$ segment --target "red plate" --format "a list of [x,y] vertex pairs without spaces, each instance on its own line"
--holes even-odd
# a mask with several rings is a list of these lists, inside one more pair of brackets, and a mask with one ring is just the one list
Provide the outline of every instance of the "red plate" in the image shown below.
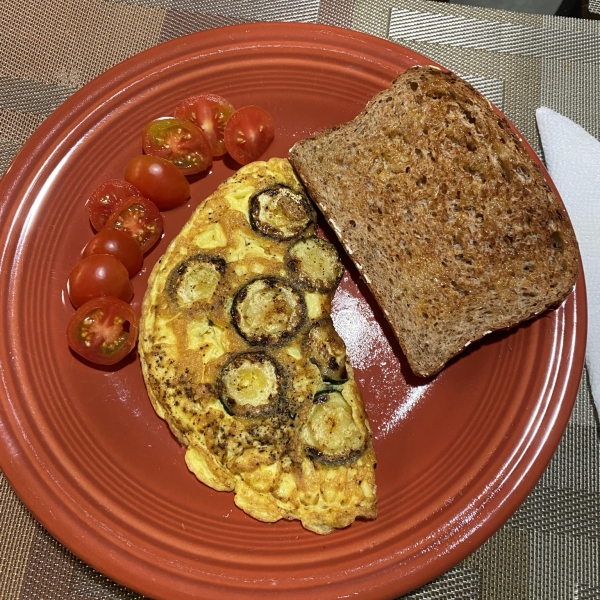
[[[232,494],[215,492],[198,482],[185,467],[183,451],[148,403],[137,358],[117,370],[90,368],[67,350],[65,328],[73,312],[65,293],[66,277],[92,234],[83,203],[88,194],[102,180],[121,177],[128,160],[141,151],[141,129],[151,119],[171,112],[182,97],[211,91],[227,98],[236,106],[259,104],[273,114],[277,136],[267,155],[284,157],[292,143],[312,132],[355,117],[370,97],[406,68],[431,61],[393,43],[354,32],[322,26],[277,23],[245,25],[202,32],[158,46],[118,65],[79,91],[46,120],[21,151],[0,184],[1,210],[0,360],[3,391],[0,407],[0,466],[26,505],[51,533],[78,556],[113,579],[152,598],[264,598],[283,594],[299,598],[392,598],[426,582],[464,558],[496,530],[520,504],[545,469],[568,421],[582,372],[586,326],[584,278],[561,307],[507,333],[493,334],[453,361],[438,377],[426,383],[412,376],[381,315],[351,269],[335,300],[335,321],[347,343],[372,424],[378,461],[379,517],[322,537],[303,530],[297,522],[259,523],[234,507]],[[135,278],[135,306],[139,308],[149,270],[192,211],[232,170],[231,162],[217,160],[210,175],[194,178],[190,205],[165,213],[165,237],[146,259],[144,272]]]

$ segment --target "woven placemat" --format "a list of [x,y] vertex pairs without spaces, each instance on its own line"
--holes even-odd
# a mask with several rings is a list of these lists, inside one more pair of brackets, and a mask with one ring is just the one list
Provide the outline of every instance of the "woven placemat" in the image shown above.
[[[246,21],[274,20],[318,22],[345,27],[389,38],[426,55],[468,79],[511,117],[537,152],[541,153],[533,110],[544,104],[570,117],[600,139],[600,22],[532,15],[419,0],[245,0],[233,3],[228,0],[23,0],[3,0],[0,23],[0,173],[6,169],[21,146],[45,118],[78,88],[120,61],[158,43],[199,30]],[[600,444],[586,374],[564,437],[544,476],[514,516],[476,552],[439,578],[403,598],[449,600],[600,599]],[[92,570],[51,537],[25,508],[0,473],[0,599],[43,600],[133,599],[142,597]],[[589,9],[600,13],[597,0],[590,0]]]

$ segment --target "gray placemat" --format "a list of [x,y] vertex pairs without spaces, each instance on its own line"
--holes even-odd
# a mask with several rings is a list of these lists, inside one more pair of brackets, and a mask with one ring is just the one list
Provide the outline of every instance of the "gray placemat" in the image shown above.
[[[234,4],[225,0],[47,0],[4,0],[0,22],[0,172],[4,171],[21,146],[47,115],[79,87],[123,59],[163,41],[195,31],[245,21],[276,20],[318,22],[355,29],[394,40],[428,56],[465,77],[508,114],[537,151],[541,152],[533,112],[544,103],[579,123],[600,138],[600,81],[599,58],[600,22],[531,15],[418,0],[309,0],[305,2],[282,0],[245,0]],[[600,599],[600,443],[587,380],[585,375],[563,440],[543,477],[515,515],[477,551],[436,580],[404,597],[422,599],[500,600],[527,599]],[[47,600],[130,599],[142,597],[92,570],[52,538],[25,508],[0,473],[0,599]],[[590,0],[590,10],[600,12],[597,0]]]

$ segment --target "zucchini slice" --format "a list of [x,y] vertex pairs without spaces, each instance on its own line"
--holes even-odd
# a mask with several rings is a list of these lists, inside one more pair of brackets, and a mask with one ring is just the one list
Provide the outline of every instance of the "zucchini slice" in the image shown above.
[[226,268],[226,261],[220,257],[201,254],[196,254],[179,263],[172,271],[168,278],[167,291],[170,298],[177,306],[186,306],[197,302],[210,301]]
[[232,321],[238,332],[252,345],[275,345],[289,341],[303,325],[306,315],[306,307],[303,295],[291,285],[275,277],[266,277],[253,280],[238,291],[234,299],[231,310]]
[[356,460],[362,453],[366,446],[367,437],[363,429],[356,424],[353,417],[352,409],[339,390],[330,389],[322,391],[315,395],[313,402],[308,412],[307,418],[300,431],[300,439],[307,454],[312,458],[320,462],[331,465],[342,465]]
[[318,367],[323,379],[333,383],[342,383],[348,379],[346,364],[346,348],[344,342],[335,329],[331,318],[327,317],[312,324],[305,334],[303,341],[303,349],[307,358]]
[[228,412],[234,416],[245,417],[261,417],[269,415],[276,411],[284,389],[284,379],[282,367],[273,359],[263,352],[258,351],[239,354],[235,356],[224,365],[219,374],[217,381],[217,390],[221,401]]
[[285,241],[293,239],[303,232],[308,226],[315,222],[316,218],[315,212],[309,200],[304,194],[294,191],[287,186],[279,185],[260,192],[251,198],[250,205],[250,222],[253,228],[266,236],[279,240]]
[[334,290],[339,283],[343,274],[344,268],[336,249],[332,244],[316,235],[296,241],[288,250],[286,261],[286,265],[290,273],[302,288],[313,291],[325,292]]

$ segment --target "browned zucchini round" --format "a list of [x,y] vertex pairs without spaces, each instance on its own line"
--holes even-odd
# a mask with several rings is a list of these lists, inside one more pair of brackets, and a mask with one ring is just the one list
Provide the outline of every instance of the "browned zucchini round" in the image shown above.
[[250,221],[253,228],[266,236],[284,241],[294,239],[316,220],[316,215],[309,200],[304,194],[294,191],[287,186],[279,185],[260,192],[251,198],[250,205]]
[[167,281],[167,292],[172,301],[178,306],[184,306],[203,301],[210,301],[219,282],[221,277],[225,271],[226,263],[224,258],[202,254],[196,254],[179,263],[172,271]]
[[262,351],[239,354],[235,356],[224,365],[219,374],[217,381],[217,391],[223,405],[230,414],[241,417],[263,417],[271,414],[276,411],[284,389],[284,377],[282,368],[274,359]]
[[305,289],[313,291],[325,292],[334,290],[339,283],[343,274],[344,268],[336,249],[330,242],[315,236],[297,240],[288,250],[286,264],[291,275],[297,280],[299,285]]
[[340,391],[333,389],[320,391],[315,397],[300,432],[300,439],[307,454],[314,459],[325,464],[334,465],[346,464],[355,460],[362,454],[366,446],[366,434],[354,421],[352,410]]
[[289,341],[296,334],[303,324],[306,316],[306,307],[303,295],[291,285],[275,277],[267,277],[254,280],[243,287],[235,296],[231,310],[232,321],[238,332],[252,345],[275,345]]
[[335,329],[330,318],[324,318],[312,324],[305,334],[303,341],[303,349],[306,357],[318,367],[324,380],[334,383],[340,383],[346,381],[348,377],[346,366],[346,348],[343,341]]

